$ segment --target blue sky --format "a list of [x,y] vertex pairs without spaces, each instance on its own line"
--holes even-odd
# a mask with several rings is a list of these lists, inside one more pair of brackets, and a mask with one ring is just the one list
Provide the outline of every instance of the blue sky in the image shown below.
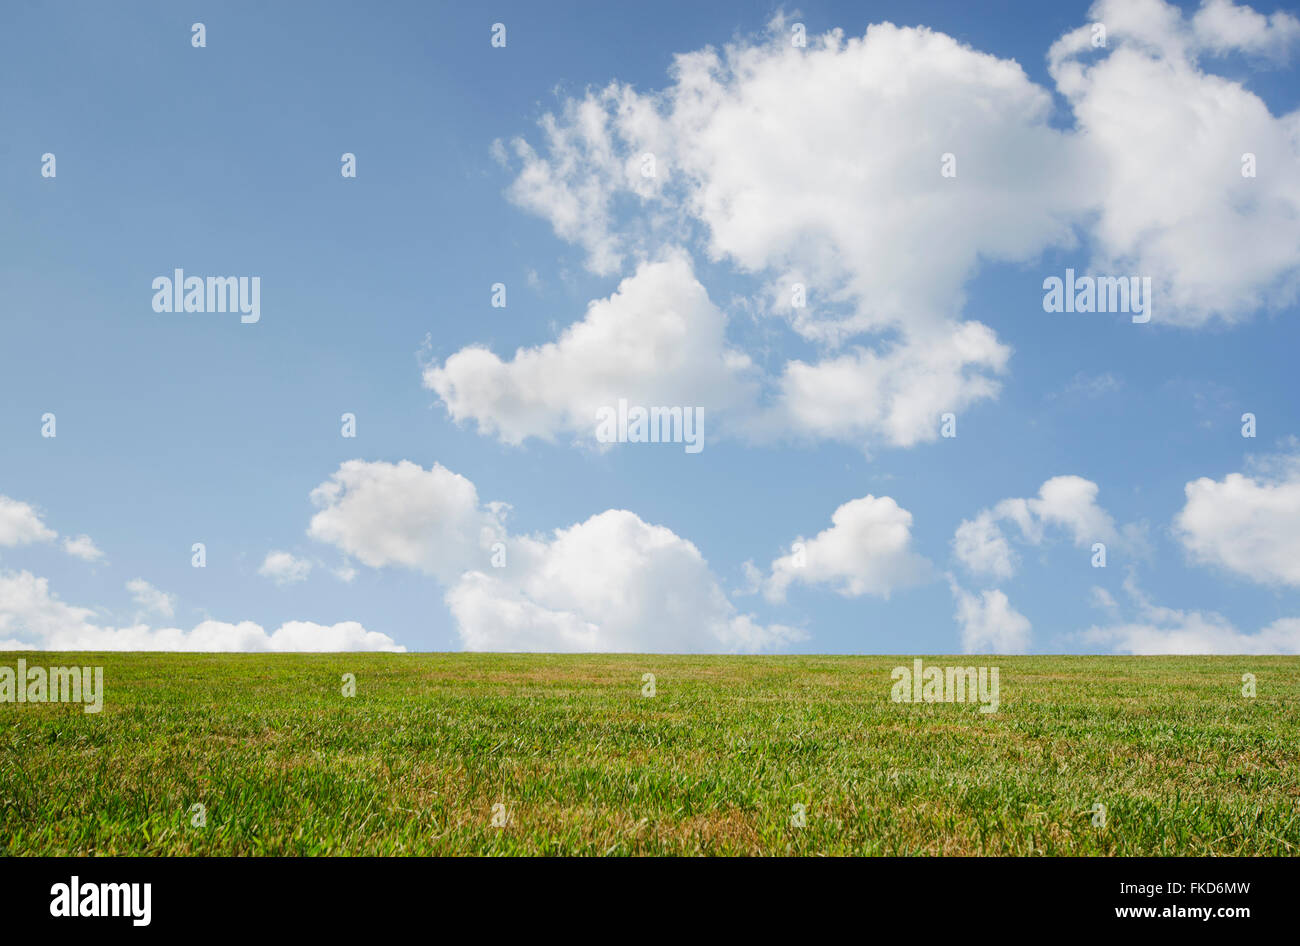
[[[1134,4],[824,4],[498,5],[487,11],[415,4],[7,4],[0,18],[0,199],[5,221],[0,268],[0,647],[343,648],[858,652],[1300,652],[1300,425],[1293,382],[1300,244],[1299,24],[1292,9]],[[690,455],[678,444],[596,444],[593,410],[625,396],[634,403],[702,408],[706,449]],[[153,311],[151,281],[178,268],[192,275],[261,277],[261,318]],[[1066,271],[1153,279],[1152,322],[1117,313],[1045,313],[1042,281]],[[945,411],[957,415],[957,437],[938,435]],[[789,306],[793,282],[808,288],[804,310]],[[356,414],[357,437],[340,436],[343,413]],[[341,154],[356,155],[356,178],[341,176]],[[1258,155],[1256,177],[1241,174],[1243,153]],[[507,306],[492,307],[492,284],[506,284]],[[1106,567],[1092,566],[1094,541],[1106,543]],[[941,175],[941,154],[955,154],[956,177]],[[1257,437],[1242,437],[1244,412],[1256,415]]]

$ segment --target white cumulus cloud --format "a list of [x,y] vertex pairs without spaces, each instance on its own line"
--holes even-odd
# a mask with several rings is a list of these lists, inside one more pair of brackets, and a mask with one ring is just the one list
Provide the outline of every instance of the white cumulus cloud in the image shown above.
[[773,561],[770,576],[764,586],[765,597],[773,601],[783,601],[791,583],[827,584],[846,597],[870,595],[888,598],[892,591],[915,584],[929,577],[931,567],[929,561],[914,551],[911,533],[912,515],[889,496],[867,496],[841,504],[831,516],[831,526],[810,539],[798,538],[790,553]]
[[[642,94],[618,82],[565,103],[561,113],[543,118],[544,151],[515,142],[524,165],[510,192],[517,202],[552,221],[559,235],[588,246],[594,270],[607,272],[622,252],[636,250],[640,231],[619,232],[614,198],[622,194],[640,211],[633,215],[643,228],[663,214],[659,228],[675,234],[682,218],[705,225],[710,257],[728,259],[742,270],[783,276],[800,272],[811,286],[848,307],[847,313],[801,316],[801,332],[825,340],[848,333],[944,320],[956,315],[965,282],[980,259],[1026,259],[1050,244],[1073,242],[1067,216],[1081,206],[1077,189],[1066,187],[1070,160],[1066,136],[1050,127],[1051,95],[1031,82],[1017,63],[981,53],[931,29],[874,24],[859,38],[832,31],[795,49],[778,21],[772,35],[677,55],[670,71],[672,83],[657,93]],[[958,155],[958,177],[942,177],[939,164],[945,152]],[[656,157],[653,179],[639,173],[646,152]]]
[[[1195,327],[1214,319],[1236,322],[1262,306],[1282,306],[1294,301],[1300,270],[1300,111],[1274,117],[1260,98],[1240,84],[1206,71],[1205,60],[1230,51],[1281,59],[1300,37],[1300,21],[1283,12],[1266,19],[1248,7],[1210,0],[1191,19],[1163,0],[1104,0],[1093,5],[1088,18],[1107,27],[1107,48],[1093,48],[1091,25],[1065,34],[1049,51],[1050,72],[1072,108],[1078,126],[1073,145],[1082,160],[1099,171],[1091,232],[1099,250],[1093,267],[1102,272],[1153,277],[1156,320]],[[1256,177],[1243,177],[1243,155],[1254,155]]]
[[474,483],[436,463],[429,471],[407,460],[394,463],[353,460],[344,462],[329,480],[312,491],[311,500],[321,510],[313,516],[307,533],[314,539],[330,544],[370,567],[397,565],[426,572],[448,583],[469,568],[486,561],[491,545],[505,535],[502,505],[480,506]]
[[1250,474],[1230,473],[1222,481],[1204,477],[1185,484],[1186,503],[1175,519],[1175,532],[1192,558],[1197,562],[1218,566],[1259,583],[1300,587],[1300,454],[1260,463]]
[[707,422],[718,414],[751,405],[758,394],[750,359],[727,346],[724,336],[726,320],[694,276],[689,258],[677,251],[660,261],[644,264],[608,298],[592,302],[584,318],[570,326],[556,342],[517,351],[508,362],[483,347],[469,347],[424,370],[424,384],[441,396],[451,417],[458,422],[474,420],[480,429],[512,444],[531,436],[551,440],[563,432],[591,442],[595,437],[597,411],[625,399],[632,405],[702,407]]
[[774,649],[804,636],[792,628],[759,625],[750,616],[738,613],[716,580],[696,546],[664,527],[651,525],[627,510],[608,510],[570,527],[556,530],[552,537],[512,539],[513,562],[507,569],[466,572],[446,596],[466,649],[651,652],[755,652]]

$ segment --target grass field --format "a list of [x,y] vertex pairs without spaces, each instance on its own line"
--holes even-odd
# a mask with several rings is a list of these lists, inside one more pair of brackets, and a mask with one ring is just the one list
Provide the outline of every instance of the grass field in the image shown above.
[[[94,716],[71,704],[0,704],[0,852],[11,854],[937,854],[1300,855],[1300,658],[1100,657],[925,658],[938,665],[990,663],[1000,667],[1000,710],[986,715],[970,704],[890,702],[890,670],[910,658],[485,655],[288,655],[0,654],[0,665],[104,666],[104,709]],[[1257,675],[1258,696],[1241,696],[1244,672]],[[642,674],[655,674],[656,696],[642,697]],[[341,695],[344,673],[355,674],[356,696]],[[806,805],[806,826],[791,825],[796,804]],[[206,826],[192,826],[197,803],[206,810]],[[1096,804],[1105,805],[1106,825],[1094,826]]]

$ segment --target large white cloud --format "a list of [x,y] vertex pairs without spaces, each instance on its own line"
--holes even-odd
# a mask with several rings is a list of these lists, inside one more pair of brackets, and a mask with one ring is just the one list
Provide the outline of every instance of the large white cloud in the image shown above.
[[[1021,260],[1036,256],[1044,246],[1074,240],[1067,220],[1079,205],[1078,191],[1061,186],[1073,169],[1066,137],[1050,127],[1051,96],[1030,81],[1018,64],[973,50],[940,33],[884,23],[846,40],[838,30],[811,41],[807,49],[794,48],[783,30],[771,42],[730,44],[720,54],[708,49],[676,58],[675,83],[666,93],[675,145],[671,160],[685,178],[689,212],[708,227],[709,251],[748,270],[803,275],[816,295],[847,303],[845,314],[800,320],[804,335],[832,340],[836,335],[885,328],[917,329],[957,317],[965,283],[981,259]],[[956,156],[956,177],[941,175],[941,157]]]
[[436,463],[429,471],[407,460],[395,463],[352,460],[343,463],[330,479],[312,491],[311,499],[320,509],[311,520],[308,532],[312,538],[331,544],[370,567],[397,565],[420,570],[449,582],[485,558],[492,544],[505,536],[501,518],[505,509],[499,505],[480,506],[475,484]]
[[49,590],[48,580],[25,571],[0,573],[0,638],[12,638],[8,642],[46,650],[206,651],[211,652],[253,651],[405,651],[385,634],[368,631],[357,622],[343,622],[328,626],[307,622],[286,622],[269,635],[260,625],[247,621],[236,624],[207,620],[188,630],[172,627],[155,628],[144,624],[116,627],[100,624],[93,609],[66,604]]
[[931,564],[914,550],[911,533],[912,515],[889,497],[868,496],[841,504],[832,515],[832,525],[807,541],[801,537],[793,544],[791,553],[774,560],[763,591],[770,601],[782,601],[791,583],[828,584],[844,596],[874,595],[888,598],[892,591],[918,583],[930,575]]
[[[523,166],[510,192],[521,205],[550,219],[560,235],[588,247],[594,269],[605,272],[623,251],[637,250],[638,226],[625,235],[617,228],[616,195],[628,197],[641,228],[659,222],[675,235],[683,218],[705,225],[709,254],[752,272],[803,276],[814,295],[848,305],[847,310],[800,318],[801,331],[813,338],[950,319],[958,313],[964,283],[981,259],[1026,259],[1053,242],[1072,242],[1068,219],[1083,203],[1077,189],[1064,186],[1072,169],[1067,137],[1050,127],[1051,95],[1031,82],[1017,63],[983,54],[929,29],[873,25],[859,38],[833,31],[796,49],[779,18],[770,37],[682,54],[674,59],[671,84],[659,93],[642,94],[616,81],[542,119],[546,147],[539,153],[520,140],[514,144]],[[941,176],[941,156],[957,155],[957,177]],[[646,152],[656,159],[653,179],[640,173]]]
[[1204,477],[1185,484],[1186,503],[1175,519],[1175,532],[1194,561],[1221,567],[1262,584],[1300,586],[1300,455],[1262,462],[1251,474],[1233,473],[1218,481]]
[[550,539],[512,539],[516,563],[492,575],[491,570],[466,573],[446,594],[466,649],[652,652],[754,652],[773,649],[803,636],[791,628],[758,625],[751,617],[738,613],[715,579],[697,548],[665,527],[649,525],[627,510],[608,510],[566,529],[558,529]]
[[547,536],[510,536],[503,527],[504,506],[480,504],[474,484],[440,466],[425,470],[407,460],[397,464],[350,461],[312,495],[320,508],[309,532],[373,567],[396,565],[425,571],[449,586],[445,597],[467,650],[749,652],[774,649],[804,636],[797,630],[776,625],[763,626],[735,609],[695,546],[665,527],[647,524],[630,511],[611,509]]
[[1050,478],[1042,484],[1037,497],[1005,499],[989,509],[981,510],[973,520],[964,520],[957,528],[952,543],[954,554],[972,572],[1005,579],[1014,575],[1020,562],[1003,528],[1002,523],[1015,523],[1021,540],[1037,547],[1045,541],[1049,525],[1067,532],[1076,546],[1086,548],[1097,542],[1129,548],[1139,548],[1142,543],[1142,532],[1136,525],[1119,529],[1110,514],[1097,503],[1098,485],[1080,476],[1068,475]]
[[[1281,306],[1293,301],[1300,272],[1300,111],[1275,118],[1256,94],[1205,69],[1205,60],[1229,51],[1281,59],[1300,37],[1300,22],[1283,12],[1266,19],[1248,8],[1212,0],[1190,19],[1162,0],[1103,0],[1092,7],[1089,18],[1106,26],[1107,48],[1095,50],[1089,25],[1063,36],[1049,51],[1050,71],[1076,116],[1078,157],[1100,171],[1093,236],[1098,246],[1098,271],[1152,276],[1156,293],[1155,319],[1195,326],[1214,318],[1237,321],[1261,306]],[[1242,177],[1244,153],[1255,155],[1257,177]]]
[[828,357],[810,364],[797,359],[787,363],[778,383],[779,392],[772,407],[762,412],[754,425],[758,437],[786,436],[864,444],[884,443],[904,447],[935,439],[939,431],[938,417],[947,412],[957,412],[997,394],[1001,386],[994,376],[1004,371],[1011,352],[988,327],[974,321],[928,333],[911,334],[896,342],[875,348],[855,345],[851,352]]
[[752,405],[758,392],[750,359],[728,347],[724,337],[726,320],[694,276],[689,258],[675,251],[662,260],[644,264],[609,297],[592,303],[583,319],[570,326],[556,342],[517,351],[508,362],[483,347],[468,347],[424,371],[424,383],[442,398],[451,417],[458,421],[474,420],[481,430],[511,444],[529,437],[552,439],[563,432],[593,442],[598,409],[626,400],[630,405],[702,407],[707,424],[720,414]]

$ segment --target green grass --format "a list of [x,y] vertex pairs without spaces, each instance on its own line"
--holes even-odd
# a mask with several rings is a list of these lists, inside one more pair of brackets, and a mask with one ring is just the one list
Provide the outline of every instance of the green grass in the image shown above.
[[[1001,711],[982,715],[973,704],[897,704],[890,701],[890,670],[909,658],[484,655],[293,655],[0,654],[0,665],[103,665],[106,703],[98,716],[70,704],[0,704],[0,852],[11,854],[729,854],[1300,855],[1300,658],[1110,657],[927,658],[927,663],[1000,666]],[[1258,696],[1247,700],[1240,693],[1243,672],[1257,675]],[[343,673],[356,674],[357,696],[341,696]],[[640,695],[645,672],[657,676],[657,696]],[[206,806],[207,827],[190,826],[194,804]],[[807,807],[806,827],[790,825],[796,802]],[[509,812],[506,827],[492,826],[494,803]],[[1106,807],[1106,827],[1092,825],[1096,803]]]

